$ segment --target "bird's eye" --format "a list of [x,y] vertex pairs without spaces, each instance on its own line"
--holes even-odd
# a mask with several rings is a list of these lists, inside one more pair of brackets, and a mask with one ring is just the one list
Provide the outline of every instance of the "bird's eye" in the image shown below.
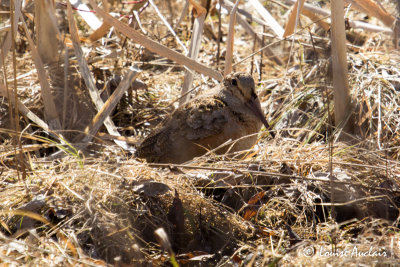
[[233,79],[232,78],[231,83],[233,86],[237,86],[237,80],[235,79]]

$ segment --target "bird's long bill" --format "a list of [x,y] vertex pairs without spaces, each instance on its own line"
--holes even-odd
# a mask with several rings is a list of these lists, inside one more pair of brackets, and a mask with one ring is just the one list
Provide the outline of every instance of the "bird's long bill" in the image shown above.
[[267,121],[264,116],[262,111],[256,101],[257,100],[252,98],[251,100],[250,100],[246,103],[249,108],[261,121],[265,126],[268,131],[273,138],[275,137],[275,134],[271,131],[269,123]]

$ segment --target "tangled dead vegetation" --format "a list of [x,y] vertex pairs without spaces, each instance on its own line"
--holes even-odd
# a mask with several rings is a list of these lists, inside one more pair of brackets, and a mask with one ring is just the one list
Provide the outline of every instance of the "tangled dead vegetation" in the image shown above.
[[[57,73],[63,73],[64,67],[57,66],[49,72],[54,96],[60,111],[70,106],[74,116],[65,116],[63,141],[21,116],[18,122],[21,132],[13,130],[8,101],[2,96],[0,106],[0,262],[11,265],[66,265],[103,266],[111,264],[126,266],[199,266],[323,266],[396,265],[400,260],[399,212],[400,198],[400,53],[394,49],[391,36],[380,33],[368,33],[356,28],[347,28],[349,82],[354,103],[355,133],[353,142],[342,142],[338,139],[340,128],[335,128],[329,43],[329,36],[320,21],[314,23],[304,16],[296,34],[299,39],[277,40],[268,34],[264,41],[285,64],[279,66],[277,58],[257,54],[251,59],[254,38],[241,28],[236,29],[234,60],[236,71],[256,72],[260,102],[277,136],[272,140],[265,129],[259,133],[257,144],[245,154],[216,155],[211,151],[182,165],[147,163],[134,157],[129,152],[98,134],[86,149],[79,150],[81,133],[96,112],[86,87],[78,74],[66,82],[75,86],[68,99],[69,103],[64,102],[64,82]],[[183,67],[142,47],[118,33],[96,43],[83,42],[89,67],[105,101],[118,86],[127,69],[135,64],[141,68],[140,80],[126,92],[110,116],[120,134],[138,139],[144,137],[177,106],[183,75]],[[28,47],[24,30],[20,29],[17,45],[18,98],[39,118],[45,117],[38,74]],[[219,68],[223,64],[225,43],[221,42],[221,59],[216,59],[217,47],[218,9],[212,4],[198,61]],[[157,16],[156,9],[147,7],[140,16],[141,27],[149,38],[181,52],[183,48],[162,22],[149,18]],[[179,1],[153,1],[174,21],[183,7]],[[282,5],[269,0],[267,7],[283,26],[290,12]],[[192,95],[200,94],[204,88],[216,85],[214,80],[195,74]],[[182,41],[190,38],[193,20],[186,17],[175,30]],[[12,81],[12,56],[5,57],[4,78]],[[348,17],[353,21],[366,19],[364,13],[349,9]],[[90,35],[80,17],[76,17],[81,37]],[[395,6],[389,1],[380,1],[390,14],[395,14]],[[229,16],[222,16],[223,36],[225,40]],[[128,13],[126,6],[116,3],[109,8]],[[70,57],[70,72],[76,71],[79,64]],[[255,31],[263,33],[263,26],[252,24]],[[324,9],[329,9],[328,1],[319,1]],[[56,151],[63,151],[63,157],[52,157]],[[375,18],[368,18],[368,22],[379,24]],[[18,162],[21,156],[24,163],[23,169]]]

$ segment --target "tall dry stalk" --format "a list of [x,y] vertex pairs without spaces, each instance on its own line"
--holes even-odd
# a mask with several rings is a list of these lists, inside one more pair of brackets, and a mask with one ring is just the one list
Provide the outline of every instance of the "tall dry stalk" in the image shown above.
[[351,100],[349,90],[347,61],[346,50],[346,36],[345,31],[344,8],[343,0],[332,0],[331,5],[332,11],[331,15],[332,25],[331,30],[332,52],[332,64],[334,95],[335,119],[335,123],[337,127],[342,128],[345,133],[352,133],[354,128],[351,116],[352,111],[351,104]]
[[236,21],[236,14],[237,10],[240,0],[237,0],[235,4],[230,13],[229,29],[228,34],[227,40],[227,44],[225,60],[224,76],[225,76],[232,72],[233,51],[234,45],[234,28]]

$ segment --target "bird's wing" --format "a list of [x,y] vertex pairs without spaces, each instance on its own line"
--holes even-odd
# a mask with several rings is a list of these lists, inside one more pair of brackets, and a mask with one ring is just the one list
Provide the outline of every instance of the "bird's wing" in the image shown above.
[[208,137],[216,135],[222,132],[227,122],[227,117],[228,109],[226,103],[216,97],[203,97],[191,101],[178,108],[166,120],[162,122],[160,126],[138,146],[136,153],[137,156],[148,159],[150,161],[155,161],[171,152],[175,147],[175,143],[185,143],[181,140],[191,141],[195,142]]
[[228,113],[227,104],[217,97],[208,97],[206,98],[201,98],[191,101],[180,108],[175,112],[178,119],[178,127],[183,136],[189,140],[194,141],[218,134],[222,132],[227,121],[227,111]]

